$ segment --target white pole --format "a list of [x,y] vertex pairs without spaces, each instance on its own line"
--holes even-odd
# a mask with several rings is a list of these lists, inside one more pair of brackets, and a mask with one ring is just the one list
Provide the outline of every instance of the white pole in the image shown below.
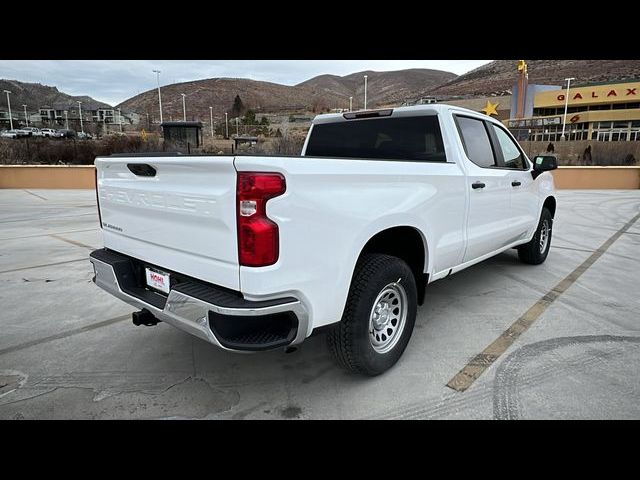
[[27,114],[27,105],[25,104],[21,105],[24,107],[25,121],[27,126],[29,126],[29,120]]
[[161,97],[161,92],[160,87],[159,76],[161,72],[160,70],[153,70],[153,72],[157,74],[157,84],[159,100],[160,120],[161,125],[163,122],[162,108]]
[[77,102],[79,106],[79,115],[81,128],[81,132],[84,134],[83,123],[81,107],[81,101],[77,101]]
[[121,109],[118,109],[118,118],[120,130],[121,134],[123,130],[122,123]]
[[68,123],[68,111],[66,110],[64,111],[65,119],[65,127],[68,131],[69,128]]
[[229,139],[228,138],[229,136],[228,129],[228,114],[229,113],[225,112],[225,138]]
[[353,98],[351,95],[349,98],[349,111],[352,111],[352,102]]
[[212,139],[214,136],[213,119],[212,110],[212,106],[209,107],[210,111],[210,119],[211,135]]
[[239,119],[240,118],[236,117],[236,133],[238,137],[239,135]]
[[364,110],[368,109],[367,108],[367,80],[368,76],[366,75],[364,75]]
[[561,140],[566,140],[565,133],[566,120],[568,107],[569,94],[570,84],[571,80],[576,80],[574,79],[576,78],[573,77],[564,79],[567,81],[567,86],[565,100],[565,104],[564,115],[562,132],[561,136]]
[[187,122],[186,121],[186,109],[185,98],[186,94],[182,93],[181,96],[182,94],[183,112],[183,121]]
[[4,93],[6,93],[8,106],[8,110],[10,122],[10,129],[13,130],[13,125],[12,118],[10,100],[9,94],[13,93],[7,90],[4,90]]

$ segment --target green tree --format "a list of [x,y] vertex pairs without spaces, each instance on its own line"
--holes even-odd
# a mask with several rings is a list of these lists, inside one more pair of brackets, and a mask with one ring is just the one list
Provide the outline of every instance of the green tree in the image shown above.
[[265,116],[264,116],[261,118],[260,125],[267,126],[270,124],[270,123],[267,117]]
[[239,95],[236,95],[231,110],[231,117],[240,117],[245,111],[245,107]]
[[256,123],[256,118],[254,110],[248,109],[244,117],[243,122],[246,125],[252,125]]

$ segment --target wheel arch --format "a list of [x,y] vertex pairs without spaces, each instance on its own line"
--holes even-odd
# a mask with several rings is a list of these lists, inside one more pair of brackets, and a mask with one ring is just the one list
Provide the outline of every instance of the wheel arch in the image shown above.
[[556,198],[553,196],[548,196],[544,201],[542,207],[542,208],[546,208],[550,211],[552,218],[555,218],[556,209],[557,201],[556,203]]
[[414,275],[416,282],[418,297],[418,304],[422,304],[424,300],[425,290],[428,280],[428,265],[429,253],[427,241],[423,233],[418,228],[411,226],[405,225],[391,227],[378,232],[371,237],[369,239],[362,248],[356,261],[356,265],[364,255],[371,253],[382,253],[397,257],[405,261],[411,269]]

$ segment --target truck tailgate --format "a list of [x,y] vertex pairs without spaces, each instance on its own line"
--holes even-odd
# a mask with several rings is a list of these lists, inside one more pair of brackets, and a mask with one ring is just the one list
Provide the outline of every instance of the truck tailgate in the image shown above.
[[[228,288],[239,290],[239,273],[236,226],[236,173],[232,156],[190,156],[104,157],[96,159],[98,194],[105,247],[150,263]],[[149,165],[153,169],[135,167],[134,164]]]

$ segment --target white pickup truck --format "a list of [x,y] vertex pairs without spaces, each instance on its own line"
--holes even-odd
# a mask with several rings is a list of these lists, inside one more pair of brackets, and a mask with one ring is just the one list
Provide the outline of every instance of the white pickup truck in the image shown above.
[[502,124],[486,115],[453,106],[439,104],[316,116],[300,156],[118,155],[96,158],[98,207],[105,248],[90,253],[97,285],[140,310],[132,315],[135,324],[153,325],[161,320],[229,351],[258,351],[298,345],[313,333],[326,332],[329,348],[341,366],[366,375],[381,374],[400,358],[412,334],[418,305],[423,302],[426,285],[514,247],[522,261],[540,265],[548,255],[556,204],[552,174],[546,172],[557,167],[555,156],[540,156],[532,163]]

